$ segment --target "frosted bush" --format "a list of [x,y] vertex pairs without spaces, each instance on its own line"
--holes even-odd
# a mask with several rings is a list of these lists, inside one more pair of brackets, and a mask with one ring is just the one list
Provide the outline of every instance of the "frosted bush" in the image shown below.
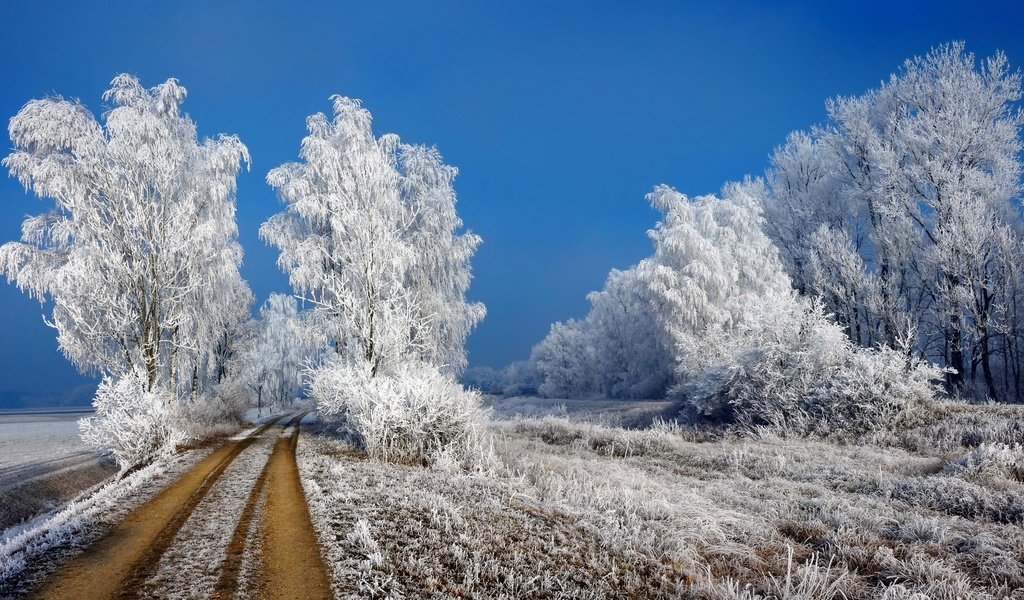
[[186,405],[179,407],[177,411],[179,425],[193,439],[200,439],[231,432],[245,421],[245,413],[252,404],[248,391],[242,383],[231,380],[215,385],[211,395],[193,399]]
[[906,478],[891,489],[891,497],[912,506],[920,506],[969,519],[987,519],[997,523],[1024,524],[1024,494],[1015,489],[996,489],[957,477],[937,476]]
[[759,321],[757,330],[749,332],[750,347],[735,353],[679,388],[682,407],[703,417],[755,427],[767,427],[778,432],[802,435],[817,433],[858,433],[905,424],[914,418],[914,412],[934,397],[941,371],[888,348],[866,349],[856,347],[836,324],[831,322],[817,305],[805,306],[798,303],[792,312],[775,312],[770,321]]
[[369,364],[348,365],[335,361],[311,374],[311,395],[323,420],[343,422],[358,436],[369,455],[380,460],[396,462],[423,462],[440,467],[482,467],[489,461],[490,445],[485,432],[485,414],[480,405],[480,395],[476,392],[467,390],[432,366],[421,363],[406,364],[373,377]]
[[123,472],[152,459],[161,454],[172,452],[177,445],[186,441],[187,436],[174,409],[175,401],[164,393],[146,391],[146,375],[136,370],[117,378],[104,377],[98,388],[93,404],[96,412],[96,416],[80,419],[79,426],[82,439],[87,445],[111,453]]

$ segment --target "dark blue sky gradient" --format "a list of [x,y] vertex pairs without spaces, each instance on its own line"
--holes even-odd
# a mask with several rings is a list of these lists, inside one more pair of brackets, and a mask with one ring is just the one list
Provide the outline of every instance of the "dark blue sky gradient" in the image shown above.
[[[691,195],[716,192],[724,181],[762,173],[771,150],[791,131],[822,121],[827,97],[859,93],[885,79],[906,58],[949,40],[962,39],[980,57],[1002,48],[1014,66],[1024,64],[1024,12],[1014,3],[923,2],[897,6],[882,3],[773,3],[719,2],[708,8],[676,2],[322,2],[114,2],[94,3],[6,2],[0,10],[0,116],[6,122],[28,99],[54,94],[79,98],[98,114],[104,109],[100,96],[117,72],[136,73],[147,87],[176,76],[190,91],[184,109],[196,120],[202,134],[235,133],[249,146],[254,165],[239,177],[238,217],[246,257],[243,272],[260,302],[288,284],[274,263],[277,254],[257,239],[258,225],[281,207],[263,180],[268,169],[296,157],[306,115],[331,108],[327,97],[336,93],[361,98],[374,115],[377,132],[397,132],[405,141],[437,145],[449,163],[458,167],[459,210],[466,224],[485,239],[476,259],[471,297],[486,302],[490,314],[469,340],[470,364],[499,366],[525,356],[553,322],[586,313],[586,293],[600,287],[609,268],[632,265],[651,250],[645,232],[657,218],[642,197],[657,183],[668,183]],[[8,284],[0,284],[0,408],[18,394],[54,398],[84,382],[57,350],[54,332],[43,324],[39,305]],[[46,207],[7,177],[0,180],[0,242],[18,238],[22,218]]]

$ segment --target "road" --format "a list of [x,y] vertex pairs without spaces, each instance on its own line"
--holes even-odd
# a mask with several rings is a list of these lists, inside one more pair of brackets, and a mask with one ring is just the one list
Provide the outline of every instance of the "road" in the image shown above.
[[312,526],[298,474],[295,453],[303,413],[277,418],[247,435],[227,441],[155,497],[135,509],[90,547],[63,565],[28,595],[34,599],[127,599],[148,597],[203,598],[270,598],[315,599],[331,597],[329,579]]

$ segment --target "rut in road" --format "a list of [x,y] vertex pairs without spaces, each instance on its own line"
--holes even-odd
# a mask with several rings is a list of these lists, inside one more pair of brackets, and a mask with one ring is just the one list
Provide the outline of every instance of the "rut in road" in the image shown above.
[[229,443],[216,450],[162,492],[132,512],[84,552],[63,565],[29,597],[43,599],[123,599],[135,597],[145,581],[152,573],[162,555],[186,521],[224,471],[238,455],[282,418],[278,418],[264,425],[244,439]]
[[[249,495],[241,518],[232,537],[213,598],[226,600],[238,596],[242,590],[241,597],[299,600],[328,599],[332,597],[330,579],[310,517],[297,466],[296,450],[302,413],[290,422],[291,432],[278,438],[273,450]],[[255,577],[240,591],[240,575],[246,557],[253,558],[253,553],[259,556]],[[252,548],[254,537],[259,539],[258,548]]]

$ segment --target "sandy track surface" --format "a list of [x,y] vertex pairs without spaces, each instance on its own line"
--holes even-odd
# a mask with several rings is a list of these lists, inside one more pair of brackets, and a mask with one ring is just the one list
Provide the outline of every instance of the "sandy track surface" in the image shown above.
[[267,465],[267,499],[262,521],[263,543],[262,564],[259,597],[275,599],[331,599],[330,579],[320,551],[302,486],[296,460],[296,450],[299,432],[297,423],[290,435],[279,438]]
[[[134,511],[88,549],[60,568],[29,597],[71,599],[75,598],[202,597],[330,598],[329,579],[309,516],[296,465],[295,451],[302,413],[289,420],[282,432],[280,419],[267,424],[242,439],[232,441],[217,449],[166,489]],[[233,515],[236,525],[224,548],[217,550],[219,576],[213,591],[196,586],[180,589],[162,588],[160,574],[175,568],[165,563],[175,555],[175,544],[187,543],[189,529],[201,531],[202,514],[215,514],[221,507],[217,502],[237,503],[245,501],[241,513]],[[256,442],[274,446],[262,467],[243,468],[232,463]],[[262,460],[255,448],[238,463],[255,464]],[[252,474],[248,485],[238,483],[248,473]],[[247,489],[239,493],[239,484]]]

